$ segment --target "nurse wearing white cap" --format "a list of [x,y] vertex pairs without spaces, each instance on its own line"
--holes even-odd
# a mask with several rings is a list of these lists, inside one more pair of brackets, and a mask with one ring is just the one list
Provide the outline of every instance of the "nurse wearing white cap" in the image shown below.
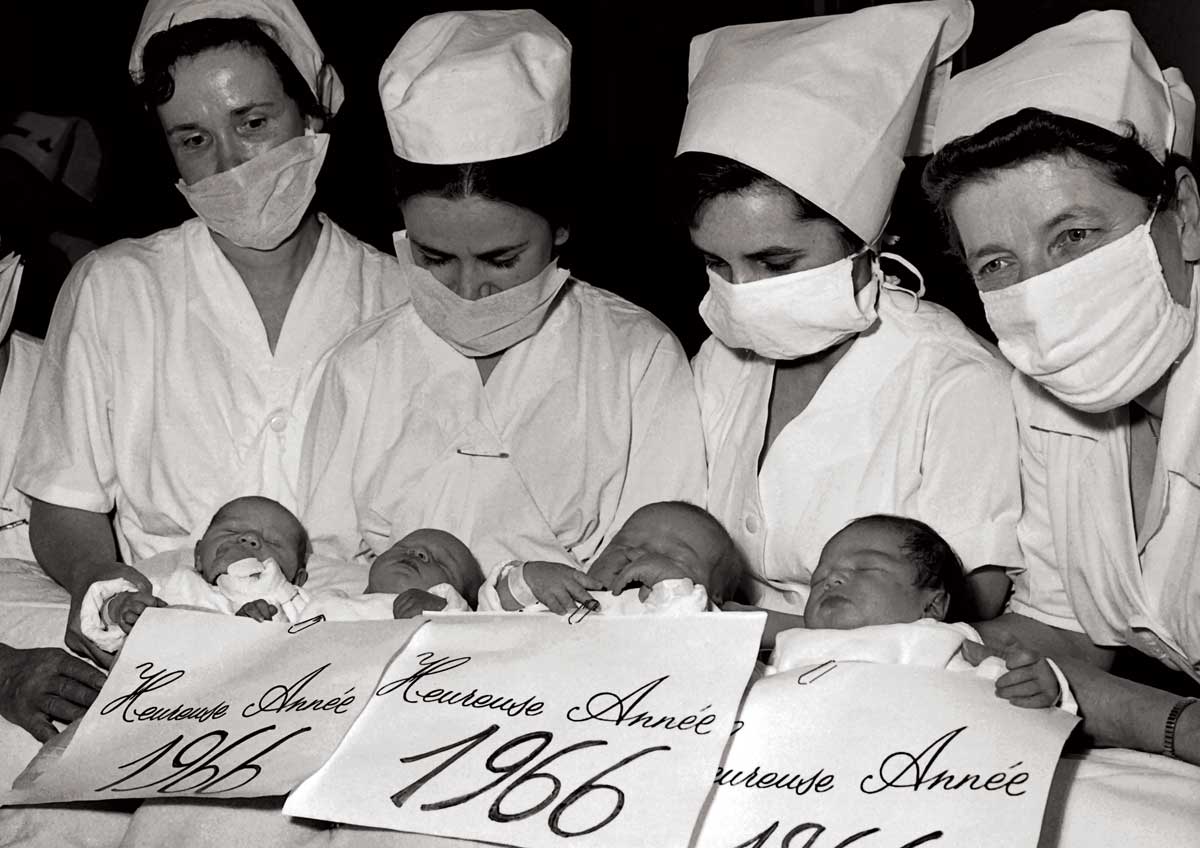
[[[1086,729],[1104,744],[1168,753],[1200,764],[1200,709],[1189,696],[1200,694],[1200,358],[1196,343],[1197,266],[1200,261],[1200,195],[1185,157],[1190,153],[1195,106],[1190,91],[1176,70],[1161,70],[1126,12],[1090,12],[1032,37],[1006,53],[951,80],[937,125],[938,153],[924,174],[926,189],[946,217],[1004,353],[1016,367],[1012,391],[1018,416],[1025,509],[1018,528],[1025,569],[1016,576],[1010,615],[995,624],[1054,653],[1083,656],[1095,665],[1064,666],[1078,694]],[[1119,645],[1135,646],[1178,674],[1164,682],[1178,694],[1138,686],[1101,673]]]
[[[494,576],[511,561],[540,563],[533,571],[556,571],[580,600],[590,582],[582,572],[546,568],[546,562],[579,568],[591,560],[635,509],[651,502],[674,499],[704,501],[704,457],[698,410],[686,357],[674,336],[648,312],[571,276],[555,259],[567,236],[563,135],[568,119],[571,45],[549,21],[533,11],[448,12],[421,19],[401,38],[380,73],[380,92],[396,159],[396,185],[407,231],[396,236],[397,253],[412,293],[412,302],[363,326],[334,351],[305,434],[304,519],[317,551],[344,556],[381,554],[411,530],[431,526],[456,534]],[[504,570],[511,581],[531,568]]]
[[907,151],[920,152],[941,76],[970,30],[973,9],[965,0],[880,6],[847,15],[722,28],[694,39],[691,50],[689,100],[676,162],[692,243],[706,258],[710,288],[699,309],[712,333],[694,361],[709,463],[709,508],[728,528],[760,578],[758,605],[799,615],[822,544],[853,518],[875,512],[909,515],[927,522],[951,541],[967,568],[974,597],[962,610],[981,616],[1001,610],[1008,581],[1001,567],[1018,562],[1014,527],[1020,510],[1015,433],[1007,384],[1008,368],[946,310],[928,303],[881,272],[876,252]]
[[[293,507],[303,427],[325,352],[354,327],[403,298],[395,260],[370,248],[316,212],[311,203],[329,139],[320,128],[341,102],[341,87],[291,0],[150,0],[130,56],[130,69],[146,104],[158,118],[181,178],[178,187],[198,217],[147,238],[119,241],[83,257],[64,285],[52,317],[14,482],[33,499],[30,536],[40,565],[79,600],[93,580],[118,576],[144,580],[129,564],[194,541],[217,506],[236,496],[260,493]],[[79,635],[74,614],[67,644],[103,662],[111,661]],[[115,508],[116,540],[107,514]]]

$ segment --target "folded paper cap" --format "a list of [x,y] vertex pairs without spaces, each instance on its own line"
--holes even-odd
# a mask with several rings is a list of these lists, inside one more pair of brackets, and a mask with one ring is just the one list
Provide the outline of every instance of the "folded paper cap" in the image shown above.
[[1161,162],[1168,151],[1190,156],[1196,105],[1191,91],[1177,69],[1162,71],[1126,11],[1088,11],[1066,23],[1038,33],[993,60],[955,75],[948,83],[934,133],[937,150],[954,139],[976,133],[1001,118],[1031,107],[1084,121],[1124,135],[1131,124],[1137,131],[1139,141]]
[[326,65],[322,51],[299,11],[291,0],[149,0],[130,54],[129,71],[135,81],[139,81],[143,73],[142,58],[146,44],[152,36],[177,25],[207,18],[252,18],[283,50],[292,61],[313,92],[318,102],[332,115],[340,108],[344,97],[342,84],[332,66]]
[[536,150],[557,140],[566,129],[569,114],[571,44],[543,15],[531,10],[437,13],[418,20],[402,37],[384,64],[378,80],[382,105],[395,154],[410,161],[437,164],[460,164],[505,158]]
[[941,85],[949,75],[949,59],[968,37],[974,19],[970,0],[934,0],[871,7],[850,14],[726,27],[697,37],[692,41],[689,66],[689,100],[677,153],[700,151],[724,156],[759,170],[822,208],[868,243],[874,242],[883,230],[906,154],[927,153]]

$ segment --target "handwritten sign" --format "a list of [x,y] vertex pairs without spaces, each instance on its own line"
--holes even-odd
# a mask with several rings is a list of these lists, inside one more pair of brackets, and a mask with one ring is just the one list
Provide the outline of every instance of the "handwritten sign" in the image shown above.
[[334,749],[374,691],[381,672],[424,620],[319,623],[308,626],[256,622],[250,619],[179,610],[148,609],[134,628],[93,707],[85,715],[60,759],[49,765],[31,787],[8,795],[7,804],[147,797],[243,797],[284,794],[314,772]]
[[419,632],[384,674],[376,693],[330,761],[292,794],[284,808],[286,814],[395,829],[521,845],[633,846],[686,844],[726,742],[755,656],[764,618],[761,614],[708,613],[684,618],[512,615],[438,616]]
[[927,668],[832,661],[759,680],[750,690],[693,843],[694,848],[912,848],[929,845],[1027,848],[1037,843],[1042,814],[1062,744],[1077,720],[1061,710],[1031,710],[1014,707],[995,695],[993,682],[970,674]]

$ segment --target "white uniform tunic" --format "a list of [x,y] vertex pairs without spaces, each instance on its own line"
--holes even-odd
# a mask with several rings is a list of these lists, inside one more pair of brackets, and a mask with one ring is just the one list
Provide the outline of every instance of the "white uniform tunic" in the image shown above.
[[263,494],[292,509],[304,424],[325,354],[355,326],[401,300],[407,291],[393,258],[364,245],[324,217],[317,247],[295,293],[272,356],[263,324],[245,285],[198,218],[144,239],[118,241],[83,258],[72,271],[56,303],[22,441],[15,484],[29,496],[67,507],[105,513],[116,505],[118,538],[127,562],[195,541],[219,506],[240,495]]
[[10,337],[8,364],[0,391],[0,529],[0,550],[0,558],[34,559],[28,536],[28,524],[15,524],[20,521],[27,521],[29,513],[29,499],[13,486],[13,473],[16,463],[20,439],[41,354],[41,341],[21,333],[14,332]]
[[807,599],[810,579],[824,544],[851,519],[879,511],[914,517],[931,525],[956,549],[968,571],[986,564],[1019,565],[1016,528],[1020,507],[1016,428],[1008,384],[1009,367],[944,308],[923,301],[914,312],[912,296],[883,288],[878,302],[879,322],[859,336],[824,381],[807,407],[778,434],[759,472],[756,467],[764,441],[775,363],[751,352],[731,349],[710,337],[694,361],[709,464],[709,509],[724,523],[747,558],[752,572],[768,581],[758,602],[766,607],[800,614]]
[[368,548],[378,554],[415,528],[432,527],[453,533],[471,548],[486,572],[506,559],[545,560],[581,565],[589,561],[637,507],[671,498],[703,503],[705,478],[703,439],[687,360],[674,336],[649,313],[604,290],[571,279],[539,331],[505,352],[484,386],[474,360],[460,354],[427,327],[410,304],[366,324],[337,348],[328,366],[309,421],[301,479],[303,519],[318,552],[345,558]]
[[1099,645],[1131,645],[1200,681],[1200,350],[1194,341],[1169,383],[1154,474],[1143,527],[1135,534],[1130,481],[1130,427],[1127,407],[1101,414],[1082,413],[1061,404],[1028,378],[1015,374],[1012,391],[1018,416],[1025,509],[1018,529],[1026,570],[1015,575],[1011,610],[1057,627],[1084,632]]

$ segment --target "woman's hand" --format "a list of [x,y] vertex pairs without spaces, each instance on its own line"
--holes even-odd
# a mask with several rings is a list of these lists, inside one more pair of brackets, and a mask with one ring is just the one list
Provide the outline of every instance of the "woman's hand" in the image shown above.
[[236,616],[249,617],[258,622],[271,621],[278,612],[278,608],[264,599],[258,599],[245,603],[235,614]]
[[51,721],[71,722],[81,717],[100,691],[106,676],[93,666],[58,648],[18,649],[0,644],[0,716],[26,730],[40,742],[45,742],[57,732]]
[[589,591],[600,591],[604,588],[598,581],[583,572],[564,564],[538,561],[524,563],[524,579],[539,602],[543,603],[552,611],[558,614],[566,614],[574,611],[578,605],[588,606],[594,602]]
[[87,576],[70,587],[72,597],[67,629],[64,639],[66,646],[76,653],[87,658],[103,668],[110,668],[115,660],[115,654],[103,650],[82,633],[80,625],[80,608],[90,586],[95,582],[117,578],[123,578],[134,584],[140,592],[153,597],[153,591],[149,579],[136,569],[120,563],[113,562],[88,566]]
[[398,594],[393,604],[393,619],[405,619],[419,616],[426,611],[440,611],[446,607],[447,601],[443,598],[423,590],[414,588],[410,588]]

